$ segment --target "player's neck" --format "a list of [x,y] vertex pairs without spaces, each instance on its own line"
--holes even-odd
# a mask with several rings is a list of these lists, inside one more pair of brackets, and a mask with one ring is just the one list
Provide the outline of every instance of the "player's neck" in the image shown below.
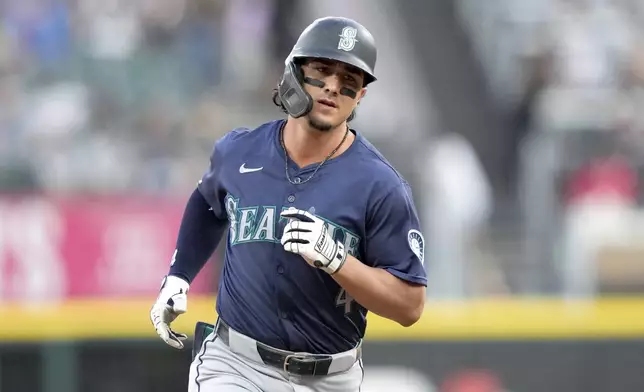
[[[306,166],[316,163],[321,162],[332,152],[336,149],[344,137],[347,127],[346,122],[336,128],[325,132],[315,130],[294,121],[288,121],[284,128],[284,143],[290,159],[294,161],[300,168]],[[355,135],[350,131],[345,140],[332,157],[336,157],[346,151],[353,141]]]

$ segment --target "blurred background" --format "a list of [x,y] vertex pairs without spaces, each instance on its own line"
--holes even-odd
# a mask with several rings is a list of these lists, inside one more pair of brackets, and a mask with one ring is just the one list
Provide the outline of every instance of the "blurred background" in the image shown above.
[[[426,266],[429,277],[427,309],[421,322],[408,330],[372,316],[365,351],[365,392],[617,392],[644,391],[644,224],[642,182],[644,157],[644,0],[628,0],[34,0],[0,0],[0,392],[158,392],[186,390],[190,354],[169,349],[157,337],[147,316],[168,266],[185,201],[208,164],[213,142],[235,126],[253,127],[282,115],[269,98],[282,73],[284,60],[302,29],[318,16],[352,16],[371,30],[378,45],[377,83],[371,86],[352,125],[372,141],[411,183],[426,237]],[[214,321],[214,297],[221,258],[220,248],[193,286],[190,308],[175,329],[191,333],[196,319]]]

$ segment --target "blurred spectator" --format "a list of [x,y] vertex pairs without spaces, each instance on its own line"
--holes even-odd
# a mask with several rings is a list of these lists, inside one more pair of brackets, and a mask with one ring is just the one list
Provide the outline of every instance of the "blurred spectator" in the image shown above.
[[[224,51],[223,42],[224,17],[223,13],[226,7],[226,2],[220,0],[216,1],[208,0],[189,0],[185,6],[185,15],[178,27],[178,47],[176,52],[181,63],[180,68],[183,72],[181,81],[185,84],[189,94],[203,94],[206,89],[219,87],[222,81],[223,69],[222,71]],[[156,2],[150,1],[152,7],[156,7]]]
[[574,172],[565,188],[565,201],[566,213],[564,219],[562,265],[561,263],[564,294],[570,297],[586,297],[595,295],[599,290],[600,277],[597,273],[600,251],[607,246],[625,246],[630,242],[634,231],[634,212],[637,207],[638,179],[633,167],[623,156],[612,155],[594,159]]
[[226,55],[223,64],[224,79],[226,83],[226,93],[233,96],[240,94],[249,99],[248,93],[259,90],[270,91],[275,85],[275,81],[265,76],[274,74],[273,68],[268,61],[272,58],[269,51],[271,47],[269,38],[272,25],[274,0],[236,0],[230,2],[226,10],[224,34],[226,38],[223,43]]
[[21,49],[22,54],[37,71],[55,75],[64,72],[68,57],[72,48],[72,35],[69,8],[64,0],[25,0],[23,1],[2,1],[2,20],[7,33],[15,39]]
[[[532,38],[525,81],[525,95],[517,113],[517,143],[523,143],[521,182],[526,221],[524,257],[528,265],[543,265],[545,260],[554,260],[553,271],[562,274],[563,288],[570,295],[592,295],[596,291],[596,255],[604,240],[611,241],[618,232],[616,227],[604,222],[610,214],[613,223],[634,211],[632,190],[625,190],[622,199],[609,201],[598,198],[596,190],[612,186],[632,175],[633,148],[624,157],[626,166],[621,168],[614,165],[613,159],[605,161],[605,152],[618,138],[617,130],[633,126],[633,90],[641,81],[641,36],[634,17],[621,1],[554,0],[547,18]],[[597,225],[582,223],[592,217],[597,212]],[[567,194],[561,194],[560,179]],[[616,229],[608,233],[602,227]]]
[[555,0],[552,6],[549,20],[543,25],[543,29],[534,37],[534,55],[527,79],[527,98],[532,98],[527,103],[535,113],[530,126],[544,130],[572,129],[586,127],[610,127],[618,111],[625,82],[633,75],[637,49],[634,22],[625,11],[613,1],[567,0]]
[[86,51],[90,57],[101,60],[125,60],[134,54],[141,44],[143,37],[142,25],[135,2],[120,0],[110,0],[98,2],[90,0],[79,0],[77,14],[79,23],[77,37],[81,39]]
[[271,1],[230,2],[225,0],[103,1],[26,0],[21,2],[7,1],[1,3],[0,41],[0,186],[4,189],[26,187],[33,189],[39,184],[46,190],[58,192],[147,192],[183,194],[204,168],[213,142],[228,126],[232,92],[245,91],[245,110],[261,113],[260,107],[273,107],[269,99],[254,92],[273,87],[276,81],[273,50],[270,31],[275,4]]
[[483,274],[476,274],[478,257],[478,240],[490,216],[493,202],[491,187],[471,146],[462,136],[454,134],[445,134],[432,140],[422,164],[424,176],[421,180],[422,188],[427,190],[423,202],[426,207],[426,213],[423,221],[427,226],[428,242],[426,246],[426,254],[428,274],[428,295],[439,298],[461,298],[474,294],[472,288],[485,286],[479,282],[489,278]]

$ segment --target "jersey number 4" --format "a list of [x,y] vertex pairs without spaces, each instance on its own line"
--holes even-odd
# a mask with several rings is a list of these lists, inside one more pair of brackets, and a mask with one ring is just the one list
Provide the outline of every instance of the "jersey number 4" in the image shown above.
[[352,305],[355,301],[346,291],[342,288],[338,294],[336,298],[336,306],[340,307],[341,306],[345,307],[344,308],[344,313],[347,314],[351,312],[352,310]]

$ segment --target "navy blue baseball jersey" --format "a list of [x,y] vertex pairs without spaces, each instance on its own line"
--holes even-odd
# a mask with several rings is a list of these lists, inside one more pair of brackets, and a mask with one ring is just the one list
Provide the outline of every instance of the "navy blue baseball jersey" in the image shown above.
[[426,274],[423,262],[424,242],[409,185],[365,138],[355,130],[355,140],[346,152],[326,162],[308,182],[304,183],[319,164],[300,168],[288,159],[291,179],[301,184],[293,185],[286,178],[284,152],[279,141],[279,133],[286,120],[275,120],[252,130],[242,128],[234,129],[216,142],[208,170],[199,183],[199,189],[217,217],[229,224],[225,256],[217,298],[217,313],[234,329],[257,340],[281,349],[317,353],[337,353],[354,347],[365,334],[367,311],[353,300],[326,272],[312,267],[299,255],[286,252],[279,241],[287,219],[279,217],[282,210],[293,207],[311,212],[329,223],[334,238],[343,242],[349,253],[367,265],[384,269],[399,278],[417,284],[426,285]]

